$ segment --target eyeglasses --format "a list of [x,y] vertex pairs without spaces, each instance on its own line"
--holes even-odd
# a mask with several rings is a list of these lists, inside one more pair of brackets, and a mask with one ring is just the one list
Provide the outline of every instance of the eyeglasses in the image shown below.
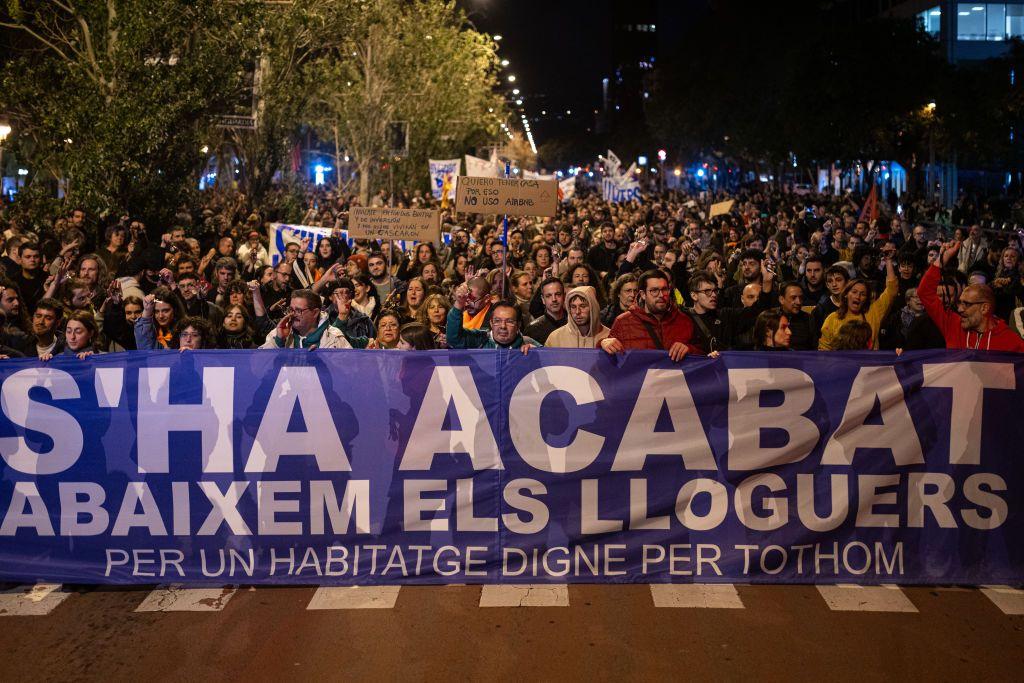
[[712,288],[704,288],[706,289],[695,290],[694,294],[699,294],[708,295],[717,294],[718,289]]
[[200,333],[189,331],[182,331],[179,336],[180,338],[195,339],[200,339],[203,337]]
[[315,309],[307,308],[299,309],[295,308],[291,308],[287,311],[294,316],[298,316]]
[[667,287],[662,288],[649,288],[645,290],[646,293],[651,294],[666,294],[671,292],[671,288]]
[[492,318],[491,322],[492,326],[504,326],[513,325],[517,323],[515,318],[510,319],[496,318]]
[[975,305],[987,303],[983,301],[967,301],[961,299],[957,301],[957,307],[968,308]]

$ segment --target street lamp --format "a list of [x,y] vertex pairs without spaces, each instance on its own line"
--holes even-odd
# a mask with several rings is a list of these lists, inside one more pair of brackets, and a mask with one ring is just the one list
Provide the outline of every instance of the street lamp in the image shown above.
[[508,67],[510,63],[511,62],[507,59],[502,59],[500,63],[502,67]]
[[495,34],[493,37],[494,41],[499,42],[503,39],[503,36],[500,34]]
[[507,79],[509,83],[513,83],[516,81],[516,77],[514,74],[508,76]]
[[2,193],[2,181],[4,172],[3,157],[3,149],[5,140],[12,131],[12,129],[7,119],[0,117],[0,193]]

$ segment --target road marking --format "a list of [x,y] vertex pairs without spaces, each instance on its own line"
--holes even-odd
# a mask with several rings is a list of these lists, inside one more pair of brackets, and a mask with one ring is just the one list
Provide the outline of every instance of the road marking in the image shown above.
[[72,594],[61,589],[61,584],[47,583],[38,583],[33,585],[22,585],[8,590],[0,591],[0,616],[43,616],[48,614]]
[[479,605],[481,607],[569,607],[568,585],[562,584],[529,584],[527,585],[483,585]]
[[915,614],[918,610],[898,586],[894,585],[868,586],[840,584],[838,585],[818,585],[817,589],[824,599],[831,610],[836,611],[904,612]]
[[208,588],[185,588],[180,584],[172,584],[154,590],[148,594],[144,601],[136,608],[134,612],[175,612],[184,611],[199,612],[222,611],[237,589],[230,587]]
[[743,604],[734,585],[730,584],[651,584],[650,589],[655,608],[711,608],[744,609]]
[[981,592],[1006,615],[1024,615],[1024,590],[1015,589],[1008,586],[994,585],[982,587]]
[[350,587],[319,587],[307,606],[307,610],[367,609],[389,609],[394,608],[400,591],[401,586],[352,586]]

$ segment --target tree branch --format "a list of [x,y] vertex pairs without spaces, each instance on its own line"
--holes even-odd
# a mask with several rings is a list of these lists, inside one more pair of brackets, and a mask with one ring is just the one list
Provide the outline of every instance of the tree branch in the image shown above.
[[65,52],[58,47],[51,41],[45,38],[33,29],[26,25],[18,23],[10,23],[0,21],[0,28],[6,28],[24,31],[41,43],[58,54],[65,62],[71,63],[75,60],[70,59]]

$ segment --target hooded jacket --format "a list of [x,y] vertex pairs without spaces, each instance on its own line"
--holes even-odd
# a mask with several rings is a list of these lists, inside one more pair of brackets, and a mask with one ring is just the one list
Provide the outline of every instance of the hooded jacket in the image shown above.
[[574,299],[584,299],[589,305],[590,315],[589,334],[584,336],[570,314],[565,325],[558,328],[549,335],[545,343],[545,347],[568,348],[596,348],[601,340],[609,336],[610,332],[609,328],[603,325],[600,318],[599,306],[594,288],[590,286],[580,286],[569,291],[566,297],[565,304],[567,311]]
[[973,349],[985,351],[1005,351],[1024,352],[1024,340],[1003,321],[995,316],[989,318],[989,329],[983,333],[962,329],[960,314],[945,309],[937,294],[937,290],[941,277],[941,269],[933,264],[926,272],[918,288],[918,295],[928,315],[939,329],[946,342],[946,349]]

